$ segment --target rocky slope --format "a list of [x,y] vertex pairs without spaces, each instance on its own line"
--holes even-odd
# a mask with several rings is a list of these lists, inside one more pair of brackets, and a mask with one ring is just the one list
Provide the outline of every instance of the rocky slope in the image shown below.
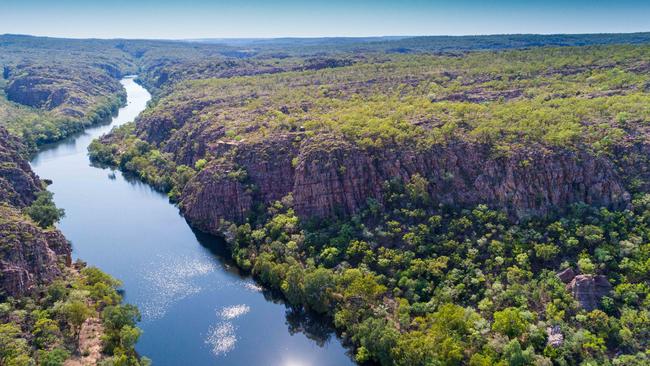
[[62,274],[62,266],[70,265],[71,251],[69,243],[57,229],[42,229],[20,211],[34,201],[36,193],[42,189],[40,180],[32,171],[27,162],[19,152],[25,149],[17,139],[9,134],[4,128],[0,127],[0,296],[16,296],[23,295],[31,291],[36,285],[48,283]]
[[[230,163],[216,162],[207,166],[186,185],[180,200],[180,206],[187,218],[205,231],[217,232],[220,219],[242,223],[259,202],[268,204],[291,193],[297,213],[304,218],[354,214],[364,207],[370,198],[382,203],[384,182],[392,180],[407,182],[417,173],[428,181],[427,191],[435,203],[468,207],[483,203],[503,208],[515,218],[549,214],[573,203],[581,202],[616,209],[627,208],[630,198],[611,162],[606,159],[563,149],[550,149],[539,146],[522,149],[504,157],[494,157],[489,146],[459,142],[454,142],[422,151],[417,151],[402,147],[365,151],[339,136],[321,136],[294,143],[295,136],[281,136],[267,142],[256,144],[239,144],[234,149]],[[241,168],[247,173],[244,179],[235,172]]]
[[[291,194],[296,212],[303,218],[355,214],[372,199],[382,203],[384,183],[394,180],[407,182],[416,174],[425,178],[432,203],[465,207],[482,203],[505,210],[514,219],[551,214],[578,202],[615,209],[629,208],[630,194],[644,190],[648,183],[647,153],[650,139],[643,122],[649,116],[643,106],[650,98],[643,88],[650,81],[640,65],[648,63],[650,48],[602,47],[469,55],[462,57],[412,57],[374,63],[378,60],[328,69],[239,78],[199,80],[179,83],[138,119],[131,135],[109,136],[102,141],[114,158],[109,159],[149,180],[167,180],[160,188],[168,189],[178,166],[194,167],[201,160],[205,160],[195,176],[175,187],[183,214],[196,226],[215,233],[222,219],[241,223],[260,204],[267,204]],[[629,57],[618,63],[611,60],[613,53],[629,52]]]
[[9,75],[8,81],[5,91],[9,100],[31,107],[47,110],[54,110],[65,117],[82,118],[88,111],[92,109],[98,98],[107,97],[120,94],[122,89],[118,81],[119,73],[114,77],[101,69],[86,67],[81,73],[75,70],[73,66],[41,65],[18,65]]
[[5,206],[1,206],[0,232],[3,236],[0,240],[0,289],[4,295],[15,296],[25,295],[34,289],[36,285],[49,283],[61,275],[63,266],[70,265],[71,251],[69,243],[57,229],[43,229],[25,218],[19,211]]
[[24,150],[24,146],[19,142],[17,137],[10,135],[6,129],[0,126],[0,202],[4,202],[17,207],[24,207],[30,204],[34,200],[36,192],[40,190],[41,183],[37,176],[33,173],[27,161],[23,158]]

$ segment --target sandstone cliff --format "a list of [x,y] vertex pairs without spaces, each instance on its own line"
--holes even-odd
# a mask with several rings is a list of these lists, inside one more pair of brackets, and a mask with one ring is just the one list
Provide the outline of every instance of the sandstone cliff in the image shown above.
[[[369,150],[358,147],[339,136],[324,135],[299,141],[290,135],[283,135],[262,143],[233,145],[230,160],[209,165],[187,184],[181,197],[180,206],[188,219],[203,229],[213,232],[221,219],[241,222],[258,202],[268,203],[292,193],[295,210],[303,217],[354,214],[366,204],[369,197],[382,203],[383,183],[389,180],[408,181],[415,173],[424,177],[429,181],[428,192],[435,203],[468,206],[484,203],[507,210],[513,218],[548,214],[577,202],[618,209],[627,207],[630,198],[611,162],[604,158],[558,148],[552,149],[539,146],[519,149],[506,156],[495,156],[489,146],[463,142],[454,142],[444,145],[437,145],[420,151],[402,147]],[[243,180],[238,170],[245,172]]]
[[0,233],[2,237],[0,241],[0,294],[15,296],[22,295],[33,289],[35,285],[50,282],[62,274],[62,265],[70,265],[70,247],[68,242],[57,229],[46,230],[42,229],[32,222],[26,219],[17,210],[4,206],[0,206]]
[[483,204],[507,211],[513,220],[559,212],[578,202],[613,209],[629,208],[630,194],[646,190],[650,177],[647,156],[650,146],[643,107],[647,97],[641,90],[641,83],[616,83],[613,75],[627,69],[631,80],[642,79],[638,59],[613,64],[607,56],[590,63],[578,58],[570,65],[558,66],[544,54],[524,53],[532,59],[517,59],[530,67],[526,72],[511,73],[512,55],[492,55],[489,61],[473,54],[460,57],[425,57],[407,60],[332,65],[341,67],[251,77],[191,80],[170,85],[140,117],[128,134],[104,138],[104,156],[135,172],[166,190],[180,165],[192,167],[201,159],[200,170],[186,185],[186,178],[173,191],[188,221],[202,229],[215,233],[220,220],[240,222],[261,205],[292,194],[295,210],[302,218],[355,214],[372,199],[382,203],[386,181],[407,182],[416,174],[426,178],[433,208],[440,204],[467,207]]
[[42,190],[40,180],[32,171],[27,162],[20,153],[24,148],[17,139],[7,133],[5,129],[0,127],[0,296],[16,296],[24,294],[33,289],[38,284],[50,282],[62,273],[62,265],[70,265],[71,246],[57,229],[42,229],[24,215],[20,210],[33,202],[36,192]]
[[24,152],[24,148],[17,138],[9,134],[6,129],[0,127],[0,202],[5,202],[18,207],[23,207],[29,204],[34,200],[36,192],[40,190],[40,182],[38,178],[32,171],[28,163],[22,156]]
[[45,110],[54,111],[66,117],[81,118],[91,110],[98,102],[98,98],[104,98],[122,93],[122,88],[116,77],[112,76],[117,71],[105,71],[100,64],[97,69],[88,67],[81,73],[72,66],[68,67],[51,65],[42,65],[20,64],[12,71],[5,89],[6,95],[9,100],[28,106]]

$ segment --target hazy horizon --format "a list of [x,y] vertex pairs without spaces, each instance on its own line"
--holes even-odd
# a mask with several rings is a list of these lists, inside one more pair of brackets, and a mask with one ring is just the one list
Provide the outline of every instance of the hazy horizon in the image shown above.
[[650,3],[637,0],[622,0],[615,3],[599,0],[548,1],[522,2],[507,0],[480,1],[476,0],[440,1],[407,0],[403,1],[369,0],[346,1],[338,0],[303,3],[295,0],[268,2],[257,0],[236,1],[232,0],[209,1],[205,0],[144,0],[99,2],[76,0],[62,0],[55,2],[44,0],[5,0],[0,18],[0,34],[18,34],[70,38],[110,38],[184,40],[232,38],[304,38],[410,36],[450,36],[506,34],[579,34],[602,33],[636,33],[650,30],[647,20],[650,16]]
[[419,37],[468,37],[501,36],[536,35],[542,36],[567,35],[596,35],[600,34],[607,35],[613,35],[620,34],[625,35],[650,33],[650,27],[646,30],[623,32],[598,32],[576,33],[497,33],[475,34],[426,34],[398,35],[388,34],[384,35],[364,36],[353,35],[347,36],[285,36],[253,37],[208,37],[186,38],[154,38],[132,37],[85,37],[59,36],[44,34],[12,33],[8,32],[0,33],[0,36],[20,36],[42,38],[51,38],[83,40],[90,40],[94,39],[103,40],[142,40],[194,42],[226,40],[232,41],[239,40],[269,40],[292,39],[301,39],[305,40],[316,39],[368,39],[395,38],[399,39]]

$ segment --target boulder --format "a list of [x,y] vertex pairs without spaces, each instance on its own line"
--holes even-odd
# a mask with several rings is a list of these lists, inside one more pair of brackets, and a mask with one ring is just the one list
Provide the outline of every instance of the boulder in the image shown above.
[[577,300],[582,308],[588,311],[595,310],[598,306],[602,297],[608,295],[612,288],[605,275],[576,275],[573,279],[567,286],[576,300]]
[[555,325],[556,326],[551,326],[546,328],[547,336],[547,345],[549,345],[553,347],[559,347],[563,345],[564,339],[563,335],[559,326]]
[[575,276],[576,275],[574,270],[570,267],[557,273],[557,277],[563,282],[566,284],[572,281]]

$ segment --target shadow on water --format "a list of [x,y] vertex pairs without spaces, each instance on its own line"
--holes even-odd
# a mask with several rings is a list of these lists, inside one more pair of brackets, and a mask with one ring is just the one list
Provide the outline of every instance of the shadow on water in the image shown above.
[[[300,333],[303,334],[321,348],[325,346],[333,337],[337,337],[335,328],[331,325],[332,319],[314,312],[299,309],[289,306],[280,292],[263,288],[262,293],[266,301],[285,305],[286,310],[285,312],[286,324],[291,335]],[[232,259],[226,241],[222,238],[192,228],[192,231],[196,237],[197,241],[209,252],[216,261],[223,265],[224,270],[243,279],[249,279],[252,277],[240,270]],[[348,347],[348,354],[351,355],[351,351]]]
[[68,147],[72,147],[76,146],[78,142],[77,139],[82,136],[88,134],[88,128],[96,128],[109,126],[112,124],[113,120],[118,114],[120,110],[116,110],[106,117],[102,119],[79,128],[79,130],[72,133],[66,137],[60,140],[50,142],[40,145],[36,154],[41,154],[45,152],[53,150],[58,149],[62,146]]
[[202,232],[190,226],[191,229],[197,240],[201,245],[204,248],[210,253],[213,258],[221,264],[226,271],[243,279],[249,278],[250,277],[240,270],[232,259],[227,244],[223,238]]
[[[262,287],[262,293],[266,301],[275,303],[285,305],[286,309],[285,318],[290,334],[294,334],[301,333],[314,342],[321,348],[336,335],[336,331],[331,324],[332,320],[322,315],[302,309],[297,309],[287,305],[283,296],[280,292],[270,290],[266,287]],[[209,253],[213,260],[217,261],[222,266],[223,270],[243,280],[247,280],[252,278],[250,274],[246,273],[240,269],[232,258],[227,242],[223,238],[207,233],[203,232],[191,226],[188,221],[188,224],[198,243]],[[123,176],[127,182],[133,185],[146,185],[136,175],[129,173],[123,173]],[[165,194],[161,190],[155,190],[161,194]]]
[[130,100],[111,124],[97,124],[60,142],[46,146],[31,162],[38,174],[53,181],[51,187],[58,205],[66,209],[67,215],[58,226],[74,244],[74,255],[106,270],[124,281],[125,300],[139,306],[146,319],[140,324],[144,332],[136,348],[160,366],[225,364],[246,366],[256,364],[277,366],[296,365],[322,366],[354,364],[351,357],[331,326],[331,319],[288,307],[280,294],[266,290],[255,284],[250,275],[237,267],[223,238],[192,230],[177,208],[170,205],[167,195],[140,180],[138,176],[113,170],[100,170],[88,163],[87,148],[92,140],[108,132],[111,128],[132,121],[144,109],[150,95],[131,80],[122,80]]

